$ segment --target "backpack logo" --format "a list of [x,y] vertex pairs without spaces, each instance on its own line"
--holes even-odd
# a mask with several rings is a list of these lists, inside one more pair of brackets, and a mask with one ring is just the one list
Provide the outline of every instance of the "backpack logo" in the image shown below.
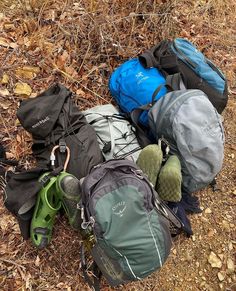
[[36,123],[32,125],[32,128],[35,128],[41,125],[42,124],[43,124],[48,121],[50,120],[49,116],[44,117],[46,118],[40,120]]
[[143,76],[145,75],[141,72],[139,72],[135,75],[137,79],[137,83],[138,85],[150,77],[146,76]]
[[118,216],[121,217],[122,217],[126,208],[126,203],[125,201],[121,201],[119,202],[112,207],[113,213]]

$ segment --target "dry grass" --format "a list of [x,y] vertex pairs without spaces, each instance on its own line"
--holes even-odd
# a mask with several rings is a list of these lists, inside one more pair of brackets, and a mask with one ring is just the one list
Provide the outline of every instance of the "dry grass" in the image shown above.
[[[18,158],[23,166],[30,167],[32,160],[30,154],[31,139],[18,123],[15,115],[16,109],[22,96],[14,95],[14,89],[17,82],[26,82],[31,88],[34,96],[56,82],[61,82],[75,93],[74,98],[81,109],[111,102],[111,97],[108,91],[108,79],[113,69],[127,59],[133,57],[164,38],[185,37],[193,42],[227,74],[231,94],[228,106],[224,114],[226,135],[226,151],[224,168],[218,179],[222,191],[214,193],[209,189],[202,191],[199,195],[203,208],[209,207],[212,211],[211,215],[205,213],[191,218],[195,235],[193,239],[179,238],[174,245],[174,251],[164,268],[141,282],[134,283],[115,289],[120,290],[159,290],[163,291],[176,290],[235,290],[235,275],[227,272],[227,259],[233,256],[235,249],[234,225],[235,215],[233,211],[236,175],[235,171],[236,131],[235,127],[236,117],[236,58],[235,22],[236,8],[233,1],[209,0],[167,0],[130,1],[88,0],[84,1],[60,0],[39,1],[35,0],[0,0],[0,41],[4,39],[9,46],[0,45],[0,81],[4,73],[10,77],[8,83],[0,86],[0,90],[8,89],[9,95],[0,94],[0,121],[1,126],[0,137],[8,151],[8,156]],[[67,221],[62,217],[57,219],[52,243],[46,250],[38,251],[28,242],[22,241],[16,221],[6,210],[0,201],[0,226],[1,230],[0,253],[0,290],[89,290],[84,283],[79,268],[79,253],[80,237],[68,227]],[[218,269],[212,269],[206,260],[211,250],[222,256],[224,280],[220,282],[217,277]],[[35,67],[39,70],[30,78],[16,72],[25,66]],[[103,281],[101,290],[113,290]]]

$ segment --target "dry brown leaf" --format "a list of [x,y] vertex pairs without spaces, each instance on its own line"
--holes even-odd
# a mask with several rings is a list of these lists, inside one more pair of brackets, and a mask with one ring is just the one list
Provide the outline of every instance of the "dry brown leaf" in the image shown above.
[[78,89],[76,92],[77,95],[83,97],[87,94],[81,89]]
[[32,92],[32,90],[30,86],[26,83],[16,83],[15,90],[14,88],[14,93],[17,95],[25,95],[30,96],[30,95]]
[[41,72],[39,67],[23,66],[25,67],[16,69],[15,73],[17,77],[21,78],[32,79],[36,77],[37,73]]
[[10,95],[9,91],[6,89],[0,89],[0,96],[4,96],[2,97],[9,96]]
[[21,138],[20,135],[17,134],[16,139],[18,142],[21,142]]
[[5,30],[14,30],[15,29],[15,25],[12,23],[6,23],[3,25]]
[[76,70],[71,66],[67,67],[65,67],[65,71],[70,77],[74,78],[78,78],[78,74]]
[[37,256],[34,263],[36,264],[34,265],[38,267],[40,264],[40,258],[37,254]]
[[9,80],[9,76],[5,73],[3,75],[0,83],[3,84],[8,84]]
[[11,106],[11,102],[7,100],[1,100],[0,104],[0,108],[1,107],[6,110],[7,109]]
[[58,68],[63,69],[64,69],[65,66],[69,58],[69,55],[65,49],[62,54],[63,55],[59,55],[57,58],[57,59],[56,63]]
[[2,37],[0,37],[0,46],[6,47],[9,48],[7,47],[13,48],[13,49],[18,47],[18,45],[16,43],[10,42],[6,39]]

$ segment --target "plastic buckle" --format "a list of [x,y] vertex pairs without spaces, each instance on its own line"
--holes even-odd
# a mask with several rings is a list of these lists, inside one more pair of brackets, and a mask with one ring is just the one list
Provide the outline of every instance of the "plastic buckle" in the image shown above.
[[134,175],[140,179],[143,179],[144,177],[143,173],[141,169],[134,169],[136,170],[132,169],[131,170],[131,171]]
[[66,151],[66,142],[64,140],[60,140],[59,143],[59,150],[61,153],[65,153]]
[[40,179],[40,184],[41,182],[44,188],[46,185],[47,185],[51,178],[50,174],[46,175]]

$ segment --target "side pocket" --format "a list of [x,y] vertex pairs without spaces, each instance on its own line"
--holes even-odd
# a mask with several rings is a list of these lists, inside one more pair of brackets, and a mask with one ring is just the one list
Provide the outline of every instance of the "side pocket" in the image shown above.
[[97,243],[93,248],[91,252],[93,257],[99,268],[102,272],[105,278],[106,278],[110,285],[115,286],[120,284],[127,283],[130,279],[134,279],[129,277],[120,263],[121,257],[117,253],[112,251],[111,247],[107,244],[107,242],[102,239],[98,239]]

